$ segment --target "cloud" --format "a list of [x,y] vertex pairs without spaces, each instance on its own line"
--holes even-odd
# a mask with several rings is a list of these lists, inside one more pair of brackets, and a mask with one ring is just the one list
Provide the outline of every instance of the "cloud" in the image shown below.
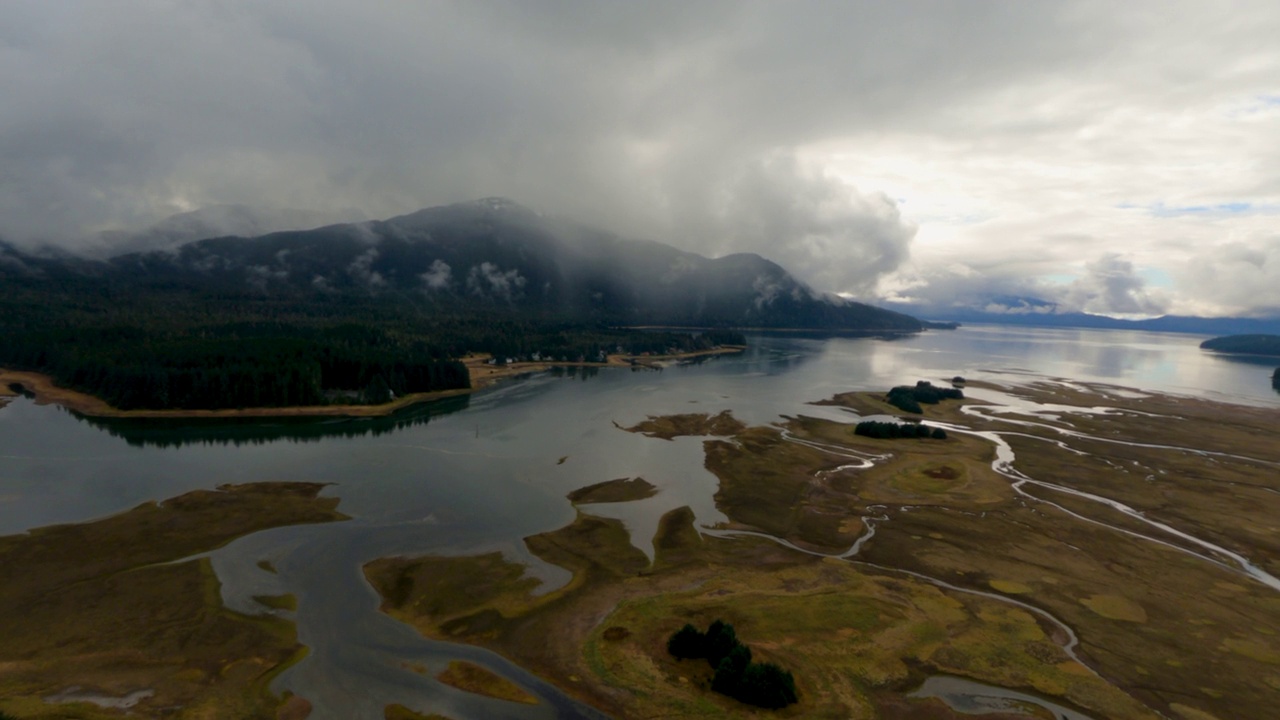
[[[1280,9],[1266,0],[1242,0],[1229,11],[1193,0],[1115,5],[1100,0],[852,3],[737,1],[617,3],[475,3],[315,0],[306,4],[196,1],[155,4],[70,0],[11,3],[0,37],[0,237],[74,247],[103,229],[139,229],[171,214],[224,203],[306,209],[351,208],[378,219],[428,206],[497,195],[634,236],[652,238],[705,254],[751,251],[782,263],[818,290],[873,296],[964,264],[998,285],[1047,275],[1122,247],[1135,268],[1162,267],[1174,278],[1169,307],[1224,312],[1241,306],[1195,272],[1176,272],[1206,248],[1251,240],[1274,218],[1255,209],[1280,207],[1280,146],[1274,140],[1280,90]],[[1092,302],[1121,303],[1101,284]],[[1216,211],[1153,213],[1155,207]]]
[[452,281],[452,276],[451,267],[441,259],[435,259],[427,272],[420,274],[420,278],[422,281],[425,289],[433,291],[447,289]]
[[1114,253],[1108,253],[1097,259],[1085,264],[1085,275],[1070,284],[1066,290],[1063,304],[1070,309],[1093,314],[1141,316],[1153,316],[1163,314],[1167,307],[1167,301],[1162,298],[1159,293],[1147,290],[1145,280],[1136,274],[1133,263]]
[[287,270],[283,269],[273,269],[267,266],[259,265],[252,265],[245,268],[246,281],[250,286],[261,292],[265,292],[269,284],[273,281],[282,281],[287,280],[289,274]]
[[509,301],[520,298],[527,279],[520,275],[517,269],[503,271],[497,266],[489,262],[483,262],[479,265],[472,267],[468,273],[466,281],[466,286],[469,292],[477,296],[494,298]]
[[1206,248],[1175,268],[1174,277],[1183,286],[1191,289],[1193,295],[1211,309],[1221,308],[1232,315],[1280,316],[1280,234],[1261,233],[1256,237],[1232,241]]
[[979,310],[991,313],[1025,314],[1084,313],[1112,316],[1157,316],[1169,312],[1170,302],[1163,290],[1149,287],[1131,260],[1116,253],[1105,253],[1079,266],[1061,268],[1072,273],[1048,277],[1029,275],[1014,269],[997,266],[978,269],[960,264],[919,277],[895,289],[892,299],[918,306],[929,312],[945,314],[949,310]]
[[378,288],[386,285],[385,279],[380,272],[372,269],[373,263],[378,259],[380,252],[377,247],[371,247],[354,258],[347,268],[348,273],[355,281],[370,288]]
[[898,268],[907,257],[915,228],[902,220],[895,204],[882,194],[862,195],[841,180],[802,167],[793,157],[779,156],[752,163],[725,187],[722,209],[714,219],[723,238],[720,249],[755,252],[779,263],[812,285],[831,291],[867,296],[873,291],[880,277]]

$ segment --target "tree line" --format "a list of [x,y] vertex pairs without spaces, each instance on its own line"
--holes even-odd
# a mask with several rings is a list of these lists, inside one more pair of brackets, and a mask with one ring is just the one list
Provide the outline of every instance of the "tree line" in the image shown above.
[[121,409],[216,409],[386,402],[409,393],[468,388],[469,374],[460,359],[468,352],[487,352],[503,358],[593,361],[613,352],[645,353],[689,352],[726,344],[744,344],[741,333],[718,331],[702,333],[646,332],[545,315],[528,317],[455,307],[446,313],[411,298],[344,295],[293,297],[191,291],[185,288],[139,287],[80,279],[51,284],[14,279],[0,289],[0,366],[49,374],[59,385],[94,395]]
[[855,427],[855,435],[881,439],[916,438],[946,439],[947,435],[944,429],[937,427],[932,427],[919,423],[882,422],[878,421],[861,421]]

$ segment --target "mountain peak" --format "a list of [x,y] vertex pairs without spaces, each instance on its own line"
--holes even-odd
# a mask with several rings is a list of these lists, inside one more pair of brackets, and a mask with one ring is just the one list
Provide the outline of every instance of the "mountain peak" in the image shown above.
[[504,197],[494,196],[463,203],[462,204],[489,210],[495,212],[516,212],[524,214],[537,214],[531,210],[515,201]]

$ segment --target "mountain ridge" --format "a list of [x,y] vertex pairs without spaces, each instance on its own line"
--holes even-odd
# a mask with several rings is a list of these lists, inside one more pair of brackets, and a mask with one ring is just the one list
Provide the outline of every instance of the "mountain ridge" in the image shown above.
[[955,322],[969,324],[993,324],[1029,327],[1131,330],[1211,335],[1271,333],[1280,335],[1280,317],[1208,317],[1169,315],[1140,319],[1117,318],[1080,312],[1014,312],[994,313],[968,308],[944,311],[905,304],[886,303],[891,307],[926,321]]
[[383,220],[333,224],[312,229],[280,231],[252,237],[228,236],[204,238],[165,249],[126,253],[100,261],[39,258],[19,252],[0,268],[0,272],[22,266],[33,272],[96,279],[118,286],[293,297],[339,293],[381,295],[405,293],[445,311],[467,305],[508,312],[563,316],[622,324],[791,328],[883,332],[916,332],[922,328],[913,317],[814,291],[777,264],[751,252],[709,258],[656,241],[630,239],[558,218],[546,217],[505,198],[486,199],[433,207]]

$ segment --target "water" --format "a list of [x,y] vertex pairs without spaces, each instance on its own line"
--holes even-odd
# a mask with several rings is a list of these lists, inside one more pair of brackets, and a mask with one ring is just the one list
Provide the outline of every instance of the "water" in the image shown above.
[[[594,507],[593,512],[623,519],[638,547],[647,552],[659,516],[687,504],[703,525],[724,519],[711,500],[717,481],[704,469],[700,438],[664,441],[618,430],[651,415],[729,410],[754,425],[797,414],[849,419],[844,410],[806,404],[842,392],[962,376],[1005,382],[1059,377],[1280,408],[1280,396],[1270,386],[1271,365],[1235,361],[1198,350],[1199,336],[1132,332],[975,326],[894,340],[754,338],[747,353],[664,370],[545,373],[384,419],[228,423],[86,421],[58,408],[16,399],[0,411],[0,533],[101,517],[150,501],[225,483],[294,480],[334,483],[324,492],[338,497],[351,522],[275,529],[244,538],[212,554],[228,606],[258,612],[253,594],[297,594],[299,637],[313,653],[277,681],[276,690],[289,689],[315,702],[314,718],[381,717],[382,706],[395,702],[456,717],[593,717],[592,713],[491,652],[423,640],[415,631],[377,612],[377,598],[364,581],[359,567],[374,558],[400,554],[458,554],[497,550],[524,564],[550,587],[564,582],[568,574],[529,555],[520,539],[568,524],[574,514],[564,494],[581,486],[621,477],[644,477],[661,491],[645,501]],[[545,700],[534,708],[464,694],[403,667],[408,661],[438,672],[452,659],[468,659],[503,674]],[[278,576],[257,568],[258,560],[271,560]]]
[[1054,720],[1093,720],[1088,716],[1034,695],[988,685],[962,678],[941,675],[928,678],[920,688],[908,696],[913,697],[937,697],[959,712],[969,714],[984,714],[1002,712],[1020,713],[1030,706],[1038,706],[1050,712]]

